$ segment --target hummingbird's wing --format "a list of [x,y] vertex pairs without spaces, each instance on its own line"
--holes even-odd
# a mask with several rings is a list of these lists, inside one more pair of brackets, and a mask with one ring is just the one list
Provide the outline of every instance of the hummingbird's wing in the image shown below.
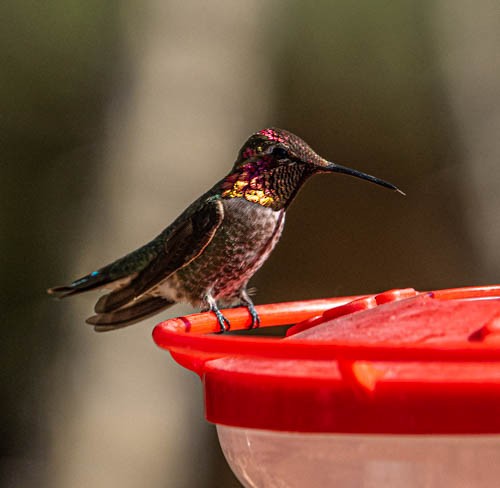
[[151,261],[126,285],[100,298],[95,307],[95,311],[99,314],[112,312],[126,306],[162,282],[179,269],[187,265],[199,255],[211,241],[215,233],[221,224],[224,216],[223,203],[217,198],[210,198],[201,206],[196,205],[196,210],[192,207],[168,228],[165,235],[160,235],[163,247]]
[[104,288],[113,289],[121,287],[130,282],[132,278],[152,260],[157,256],[157,241],[153,240],[140,248],[124,256],[105,266],[76,280],[68,285],[53,287],[47,290],[48,293],[59,298],[63,298],[95,289]]
[[[213,202],[210,195],[203,195],[200,199],[195,202],[155,239],[136,250],[99,269],[80,278],[68,285],[54,287],[47,290],[48,293],[59,298],[63,298],[95,289],[106,288],[113,290],[127,285],[140,271],[144,269],[161,254],[165,252],[163,243],[168,241],[171,237],[175,237],[176,233],[192,216],[198,208],[204,209],[208,207],[207,213],[210,217],[211,213],[209,209]],[[200,205],[200,200],[207,203]],[[210,234],[207,235],[211,238]]]
[[[83,277],[76,280],[68,285],[58,286],[47,289],[47,293],[58,298],[63,298],[95,289],[98,289],[110,285],[111,287],[120,286],[122,282],[127,280],[130,273],[124,270],[118,275],[116,276],[109,271],[110,267],[115,264],[115,262],[110,265],[106,266]],[[126,256],[120,259],[126,258]]]

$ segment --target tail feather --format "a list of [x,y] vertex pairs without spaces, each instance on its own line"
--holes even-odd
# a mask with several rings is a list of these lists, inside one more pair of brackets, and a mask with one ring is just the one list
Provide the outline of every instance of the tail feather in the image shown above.
[[125,286],[105,295],[101,296],[94,307],[94,311],[101,314],[111,312],[120,309],[124,307],[135,298],[136,294],[135,289],[131,286]]
[[113,330],[128,326],[133,324],[157,313],[171,306],[175,303],[162,297],[144,297],[131,305],[108,313],[99,313],[87,319],[86,322],[94,326],[95,331],[102,332]]

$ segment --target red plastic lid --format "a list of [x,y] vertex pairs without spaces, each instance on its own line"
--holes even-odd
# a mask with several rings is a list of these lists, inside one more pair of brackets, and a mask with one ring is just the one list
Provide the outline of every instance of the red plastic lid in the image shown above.
[[[419,293],[412,289],[394,290],[373,296],[338,298],[257,306],[263,326],[293,324],[285,339],[251,336],[205,335],[218,329],[214,313],[195,314],[162,322],[153,331],[154,340],[161,347],[169,350],[176,361],[199,374],[204,383],[207,420],[215,423],[241,427],[303,432],[440,434],[500,433],[500,285]],[[223,311],[235,330],[248,328],[251,320],[247,310],[241,308]]]

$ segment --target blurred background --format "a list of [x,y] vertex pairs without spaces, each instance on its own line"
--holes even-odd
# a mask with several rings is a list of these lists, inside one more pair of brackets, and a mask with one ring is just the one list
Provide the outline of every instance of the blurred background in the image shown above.
[[46,296],[45,288],[70,281],[143,244],[165,227],[190,203],[229,170],[241,145],[251,133],[270,125],[296,132],[325,157],[394,182],[408,194],[406,198],[355,179],[339,175],[310,180],[288,213],[284,236],[273,255],[251,283],[258,288],[256,303],[375,292],[397,287],[424,289],[496,283],[500,268],[499,184],[500,178],[500,8],[497,1],[468,2],[464,0],[303,2],[282,0],[193,2],[182,0],[108,1],[54,0],[46,2],[4,0],[0,5],[0,87],[1,303],[2,328],[0,383],[0,481],[7,487],[239,487],[220,453],[213,427],[204,421],[201,383],[153,345],[151,329],[160,320],[192,311],[181,305],[140,325],[109,334],[96,334],[83,320],[90,315],[97,294],[60,302]]

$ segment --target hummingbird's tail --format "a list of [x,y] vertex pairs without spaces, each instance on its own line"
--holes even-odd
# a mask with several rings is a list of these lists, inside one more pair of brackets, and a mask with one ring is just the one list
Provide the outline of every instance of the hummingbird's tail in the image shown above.
[[99,313],[87,319],[86,322],[94,326],[95,331],[102,332],[113,330],[131,325],[148,317],[158,313],[163,310],[171,306],[176,302],[160,297],[152,297],[146,296],[134,302],[130,305],[111,312],[103,313]]

